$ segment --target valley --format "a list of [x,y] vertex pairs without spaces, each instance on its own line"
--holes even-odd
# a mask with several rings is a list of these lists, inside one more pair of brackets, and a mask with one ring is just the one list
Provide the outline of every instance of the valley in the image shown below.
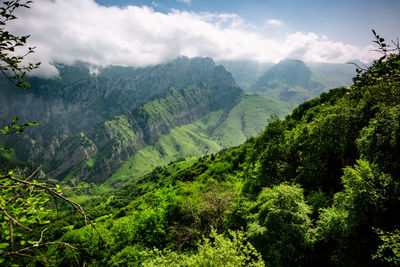
[[[9,117],[16,116],[25,121],[40,121],[40,126],[28,130],[22,139],[16,140],[17,136],[11,136],[5,143],[14,143],[15,160],[24,161],[34,161],[38,164],[44,164],[43,170],[46,175],[68,183],[89,182],[102,183],[111,177],[113,181],[126,166],[138,173],[132,174],[137,177],[154,168],[181,157],[200,156],[216,152],[222,148],[239,145],[248,138],[261,132],[270,116],[277,115],[282,118],[295,106],[266,97],[243,92],[236,84],[230,74],[221,67],[216,66],[211,59],[197,59],[180,58],[172,62],[158,66],[139,69],[110,67],[102,70],[98,76],[90,76],[88,64],[78,63],[73,67],[59,65],[60,77],[54,80],[41,80],[33,77],[31,81],[32,87],[30,92],[21,92],[9,84],[2,92],[2,121],[5,125]],[[134,166],[136,162],[143,162],[146,154],[146,166]]]
[[[1,146],[13,146],[13,151],[1,153],[0,172],[8,172],[0,178],[17,182],[2,187],[7,206],[20,196],[11,191],[21,185],[31,189],[25,193],[39,210],[17,206],[15,217],[32,216],[38,220],[27,222],[37,227],[32,232],[33,239],[44,238],[54,240],[63,246],[45,248],[32,262],[37,266],[45,262],[57,266],[116,266],[197,266],[209,261],[213,263],[229,261],[232,266],[289,266],[323,264],[342,266],[386,264],[380,250],[397,259],[396,250],[387,247],[397,235],[399,184],[398,180],[399,56],[393,55],[355,76],[353,85],[326,90],[329,85],[347,84],[346,68],[342,73],[333,65],[308,67],[303,61],[285,60],[268,68],[260,77],[250,76],[255,84],[243,90],[228,71],[209,58],[179,58],[167,63],[145,68],[107,67],[92,75],[87,64],[78,63],[74,66],[59,65],[60,77],[50,80],[31,77],[32,91],[21,91],[2,80],[3,87],[0,98],[3,124],[14,114],[22,121],[40,121],[39,125],[30,126],[21,134],[11,134],[2,139]],[[24,229],[17,228],[19,247],[24,247]],[[6,255],[11,262],[28,263],[23,257]],[[49,196],[67,201],[60,204]]]

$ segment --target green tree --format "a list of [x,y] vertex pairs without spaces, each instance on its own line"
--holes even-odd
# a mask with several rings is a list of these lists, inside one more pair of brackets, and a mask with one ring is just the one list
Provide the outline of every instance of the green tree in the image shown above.
[[329,259],[335,264],[351,266],[368,265],[372,265],[371,256],[377,249],[377,237],[372,228],[391,227],[399,220],[397,203],[399,191],[399,183],[389,175],[382,173],[376,165],[364,160],[359,160],[355,166],[346,168],[342,177],[342,182],[344,190],[335,194],[332,206],[327,208],[322,209],[317,223],[315,247],[320,248],[316,254],[324,255],[323,258]]
[[[47,204],[52,197],[65,201],[84,217],[86,224],[90,224],[93,231],[97,232],[99,238],[105,244],[104,240],[95,226],[87,216],[79,204],[63,196],[58,185],[54,188],[36,180],[32,180],[38,169],[27,177],[18,176],[12,171],[0,172],[0,264],[19,266],[19,264],[26,265],[28,261],[24,261],[24,257],[30,258],[29,263],[33,258],[41,262],[47,262],[38,249],[52,245],[61,245],[73,250],[77,249],[66,242],[51,241],[45,240],[45,233],[48,229],[43,226],[49,222],[44,219],[48,213]],[[0,8],[0,71],[15,85],[25,90],[29,89],[29,83],[25,81],[27,73],[39,67],[41,63],[30,63],[24,64],[25,57],[34,52],[34,47],[29,47],[22,55],[18,55],[18,50],[22,51],[29,36],[16,36],[5,29],[8,22],[16,19],[15,10],[19,8],[28,8],[32,1],[10,0],[12,1],[2,1]],[[14,117],[10,125],[0,129],[0,136],[22,133],[28,127],[39,123],[36,122],[17,125],[19,117]],[[8,151],[12,148],[0,147],[0,152]]]
[[237,231],[238,232],[231,231],[230,234],[232,238],[231,239],[218,234],[213,230],[209,238],[204,238],[199,246],[198,250],[192,254],[179,253],[171,251],[160,251],[156,249],[144,254],[146,258],[143,263],[143,266],[215,266],[265,266],[265,265],[259,253],[255,249],[247,240],[243,232]]
[[297,266],[302,265],[306,255],[306,251],[310,248],[311,242],[310,236],[311,222],[309,216],[312,210],[305,202],[303,191],[299,186],[282,183],[272,188],[266,188],[261,192],[255,205],[252,210],[257,212],[249,218],[250,222],[247,233],[250,241],[262,255],[267,264],[273,266]]
[[378,248],[377,252],[371,257],[374,259],[378,259],[384,262],[387,262],[396,266],[400,265],[400,230],[398,229],[397,229],[393,232],[385,232],[381,230],[376,230],[376,231],[382,243]]
[[30,47],[21,55],[16,54],[18,48],[25,46],[29,35],[23,36],[16,36],[8,31],[5,27],[6,27],[7,22],[17,19],[15,12],[16,9],[21,7],[28,8],[32,1],[10,0],[12,1],[4,1],[0,7],[0,70],[8,79],[19,87],[25,89],[29,89],[29,83],[25,81],[26,73],[40,67],[40,63],[29,63],[24,65],[23,61],[25,57],[34,52],[35,47]]

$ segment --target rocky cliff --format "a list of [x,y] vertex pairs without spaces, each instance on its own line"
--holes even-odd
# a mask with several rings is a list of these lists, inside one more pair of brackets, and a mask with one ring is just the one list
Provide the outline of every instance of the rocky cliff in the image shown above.
[[11,136],[5,140],[6,144],[15,148],[17,159],[25,161],[34,161],[45,165],[44,169],[47,174],[58,179],[70,179],[101,182],[127,159],[143,146],[152,144],[174,127],[193,122],[216,108],[232,108],[242,93],[241,89],[236,85],[232,77],[223,67],[216,66],[210,58],[179,58],[169,63],[140,69],[124,68],[115,71],[116,66],[104,69],[95,77],[88,75],[83,68],[71,71],[72,67],[59,66],[60,77],[53,80],[31,79],[32,89],[28,92],[24,92],[2,81],[0,96],[1,125],[5,125],[13,116],[19,116],[21,122],[39,121],[40,125],[27,130],[23,136]]

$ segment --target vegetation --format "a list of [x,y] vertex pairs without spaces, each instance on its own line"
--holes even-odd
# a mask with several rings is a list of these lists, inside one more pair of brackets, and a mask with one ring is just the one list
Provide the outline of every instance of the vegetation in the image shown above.
[[[78,213],[84,217],[85,224],[90,224],[92,231],[97,231],[99,240],[105,241],[79,204],[63,196],[59,185],[52,187],[33,178],[39,172],[40,167],[28,176],[22,175],[27,173],[27,169],[14,171],[8,169],[10,163],[17,163],[9,160],[7,156],[0,158],[6,162],[0,172],[0,256],[0,264],[8,266],[20,266],[21,258],[30,258],[38,262],[47,263],[47,259],[41,254],[41,249],[54,245],[63,246],[71,250],[77,249],[66,242],[50,240],[45,237],[45,232],[50,229],[43,227],[49,223],[48,217],[52,209],[49,205],[51,197],[55,198],[56,204],[58,199],[62,200],[64,204],[68,204]],[[25,67],[21,61],[28,55],[34,51],[33,47],[28,47],[28,52],[21,56],[15,54],[15,48],[25,46],[28,36],[16,37],[4,28],[8,21],[16,19],[14,12],[19,7],[29,8],[30,1],[12,0],[14,1],[4,1],[0,7],[0,53],[0,69],[10,82],[20,88],[27,90],[31,84],[24,81],[26,73],[38,68],[41,63],[29,63]],[[3,136],[22,133],[25,129],[39,123],[35,122],[18,125],[18,117],[15,117],[10,124],[0,130],[0,135]],[[0,146],[0,152],[12,151],[12,148]]]
[[[374,33],[383,56],[367,69],[359,71],[351,87],[334,89],[300,105],[283,120],[273,116],[260,136],[250,138],[241,145],[194,159],[177,159],[142,176],[130,180],[116,189],[90,198],[81,205],[64,197],[57,186],[53,188],[29,178],[23,179],[11,171],[0,174],[1,188],[0,263],[17,266],[113,266],[210,266],[221,265],[244,266],[379,266],[399,265],[400,193],[400,50],[390,54],[384,39]],[[166,98],[158,98],[134,111],[145,116],[149,125],[158,121],[161,113],[169,109],[176,111],[189,106],[196,97],[187,102],[179,101],[170,106],[169,102],[199,93],[195,85],[178,89],[172,88]],[[116,143],[139,135],[127,126],[128,118],[118,115],[101,126],[102,134],[114,135]],[[99,167],[104,159],[85,160],[85,168]],[[174,151],[166,140],[158,151],[168,155]],[[163,117],[165,126],[176,120],[171,113]],[[93,146],[83,134],[78,138],[83,146]],[[50,202],[50,196],[67,200],[54,209],[57,202]],[[3,129],[3,133],[18,131],[15,120],[11,127]],[[83,187],[74,194],[86,197],[88,187]],[[190,129],[179,129],[177,133],[190,135]],[[229,122],[223,127],[235,129]],[[204,88],[211,90],[211,86],[205,83]]]
[[[276,117],[271,118],[264,131],[257,137],[249,138],[244,144],[186,162],[181,159],[128,182],[119,188],[83,203],[88,212],[97,218],[115,262],[125,266],[156,266],[165,265],[190,266],[221,264],[222,257],[232,265],[303,266],[312,265],[357,266],[396,265],[399,261],[400,194],[398,141],[399,129],[400,55],[396,53],[385,55],[366,71],[359,71],[352,87],[334,89],[300,105],[282,121]],[[102,244],[85,242],[85,228],[59,231],[54,237],[67,241],[79,248],[78,261],[59,248],[52,260],[53,265],[67,262],[71,265],[84,262],[88,265],[110,264],[110,260],[102,254]],[[66,211],[61,211],[58,223],[64,226],[75,224]]]
[[[102,184],[109,188],[117,182],[138,178],[159,166],[163,166],[180,158],[193,157],[197,157],[217,152],[223,148],[241,144],[248,138],[256,135],[260,133],[267,122],[270,116],[276,114],[283,118],[292,109],[291,105],[258,95],[246,94],[237,105],[230,110],[225,110],[221,109],[210,113],[193,123],[174,128],[168,134],[163,136],[154,144],[146,147],[138,151],[131,157],[109,178]],[[114,129],[113,132],[119,132]]]

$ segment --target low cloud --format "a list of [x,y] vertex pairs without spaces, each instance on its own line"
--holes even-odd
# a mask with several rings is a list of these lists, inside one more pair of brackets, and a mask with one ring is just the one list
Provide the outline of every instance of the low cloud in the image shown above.
[[218,60],[226,60],[247,59],[262,62],[276,62],[289,57],[307,61],[339,63],[357,59],[367,62],[375,57],[370,47],[359,47],[329,40],[326,36],[299,32],[285,35],[280,38],[270,38],[256,31],[244,22],[242,18],[234,14],[197,13],[173,10],[167,14],[154,11],[151,7],[130,6],[122,8],[100,6],[92,0],[40,0],[33,3],[31,9],[18,9],[18,19],[7,25],[10,31],[18,35],[30,34],[29,46],[36,46],[36,53],[29,55],[28,61],[42,61],[41,68],[34,74],[46,77],[57,76],[57,70],[53,64],[58,63],[72,64],[77,61],[83,61],[95,66],[103,67],[109,65],[133,66],[138,67],[156,64],[171,60],[179,56],[208,56]]

